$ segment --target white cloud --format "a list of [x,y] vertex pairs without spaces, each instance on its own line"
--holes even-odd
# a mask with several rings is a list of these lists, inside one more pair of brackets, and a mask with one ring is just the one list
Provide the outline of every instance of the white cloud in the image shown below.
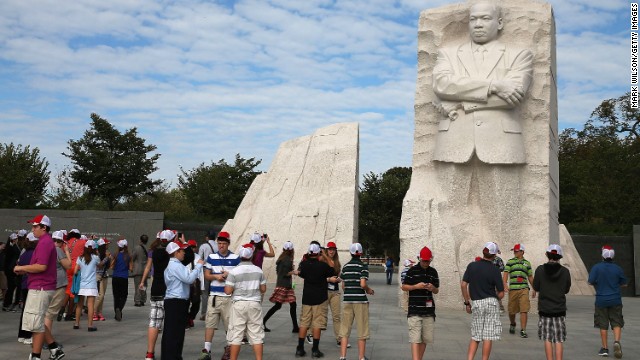
[[[180,163],[186,169],[221,158],[232,159],[236,153],[265,159],[265,171],[280,142],[312,133],[316,128],[337,122],[358,121],[361,126],[361,172],[381,172],[392,166],[410,166],[413,138],[413,108],[416,74],[417,22],[421,9],[449,4],[453,1],[395,0],[248,0],[232,2],[187,0],[176,2],[146,0],[88,1],[76,2],[4,0],[0,8],[0,80],[6,88],[0,90],[0,122],[4,141],[36,145],[54,166],[69,163],[60,155],[69,139],[78,139],[89,125],[89,113],[97,112],[122,130],[136,126],[149,143],[156,144],[161,156],[157,178],[175,179]],[[628,79],[628,3],[624,0],[552,0],[558,31],[559,102],[561,127],[579,126],[602,100],[624,93]],[[46,130],[47,139],[33,138],[28,129],[34,126]]]

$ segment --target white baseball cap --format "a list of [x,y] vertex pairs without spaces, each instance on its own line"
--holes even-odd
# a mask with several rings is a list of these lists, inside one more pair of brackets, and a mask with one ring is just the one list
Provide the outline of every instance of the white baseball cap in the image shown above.
[[95,249],[96,248],[96,244],[94,240],[87,240],[85,243],[85,248],[90,248],[90,247]]
[[563,256],[563,251],[560,245],[556,244],[553,244],[549,245],[546,251],[548,253],[556,254],[562,256]]
[[351,244],[349,249],[351,254],[354,255],[362,255],[363,251],[362,245],[359,243],[354,243],[352,244]]
[[29,241],[37,241],[40,239],[38,238],[31,232],[29,232],[26,236]]
[[262,238],[260,234],[256,232],[255,232],[251,235],[250,240],[253,243],[260,243],[262,240]]
[[188,244],[182,243],[183,242],[174,241],[176,242],[171,242],[167,245],[166,250],[168,254],[172,254],[178,250],[180,249],[184,249],[188,247]]
[[254,252],[254,248],[253,246],[249,244],[242,245],[244,246],[240,248],[239,253],[238,255],[242,258],[246,259],[250,259],[252,256]]
[[61,231],[54,231],[52,234],[52,238],[58,240],[64,240],[64,233]]
[[22,229],[18,231],[17,234],[19,237],[23,237],[27,235],[28,231],[24,229]]
[[292,242],[288,241],[283,244],[283,249],[286,250],[293,250],[294,248],[294,246]]
[[121,239],[123,240],[119,240],[118,239],[117,244],[119,248],[123,248],[128,245],[128,243],[126,239]]
[[170,230],[165,230],[160,232],[160,239],[171,241],[175,236],[175,234]]
[[498,250],[498,246],[493,242],[488,242],[484,244],[483,253],[486,254],[493,255],[497,254]]
[[611,246],[607,245],[606,245],[602,247],[602,257],[605,259],[613,259],[615,255],[615,251],[614,250]]
[[308,251],[309,254],[319,254],[321,250],[320,246],[317,244],[314,243],[309,246]]

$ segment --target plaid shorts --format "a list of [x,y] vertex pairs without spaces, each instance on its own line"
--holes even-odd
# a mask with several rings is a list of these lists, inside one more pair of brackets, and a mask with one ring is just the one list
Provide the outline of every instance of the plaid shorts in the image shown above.
[[154,328],[162,329],[165,315],[164,310],[164,300],[155,301],[151,299],[150,304],[149,327]]
[[500,319],[500,311],[498,299],[493,297],[472,301],[472,315],[471,332],[473,341],[494,340],[500,340],[502,329],[502,325]]
[[538,323],[538,336],[540,340],[547,341],[554,343],[561,343],[566,341],[566,329],[565,316],[554,317],[550,317],[540,316]]

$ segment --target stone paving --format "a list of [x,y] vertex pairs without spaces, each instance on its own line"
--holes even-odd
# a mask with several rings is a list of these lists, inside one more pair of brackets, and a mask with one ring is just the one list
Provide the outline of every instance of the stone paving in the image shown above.
[[[111,284],[109,286],[105,305],[107,321],[96,323],[99,331],[91,333],[87,332],[86,317],[81,321],[81,330],[73,330],[71,322],[54,322],[54,336],[64,345],[65,359],[144,359],[149,306],[138,308],[133,306],[133,282],[131,279],[129,299],[120,323],[113,319]],[[385,284],[384,274],[372,273],[370,283],[376,294],[371,297],[370,318],[371,339],[367,343],[367,357],[372,360],[411,359],[410,347],[407,342],[406,315],[397,305],[397,277],[391,286]],[[593,326],[593,297],[583,296],[570,296],[568,300],[568,339],[565,345],[565,359],[596,359],[600,344],[598,332]],[[437,310],[436,333],[435,345],[426,347],[425,359],[466,359],[466,351],[470,335],[469,325],[470,319],[461,306],[459,310]],[[528,328],[529,338],[523,339],[516,335],[508,335],[508,319],[506,315],[502,317],[504,330],[502,340],[494,343],[492,359],[524,360],[531,359],[544,359],[543,343],[537,339],[537,316],[534,311],[530,316]],[[268,325],[272,331],[266,334],[263,359],[270,360],[294,359],[297,336],[291,333],[291,325],[287,305],[270,319]],[[17,342],[19,313],[0,312],[0,359],[27,359],[31,348]],[[626,325],[623,331],[622,343],[625,359],[640,359],[640,303],[640,298],[623,298]],[[183,359],[196,360],[202,348],[204,332],[204,322],[196,320],[196,327],[186,332]],[[333,340],[331,318],[328,331],[323,332],[320,348],[328,359],[338,359],[340,351]],[[221,358],[224,338],[223,333],[216,333],[213,341],[212,358],[216,360]],[[239,359],[254,359],[250,345],[244,345]],[[348,350],[347,358],[353,360],[357,358],[357,342],[351,338],[352,348]],[[156,347],[157,359],[160,359],[160,339]],[[266,298],[270,295],[274,285],[269,283]],[[266,300],[263,306],[264,312],[272,305]],[[307,358],[310,358],[310,345],[306,344]],[[297,289],[299,303],[302,286]],[[45,350],[42,357],[47,358],[49,353]],[[478,352],[476,359],[482,358]]]

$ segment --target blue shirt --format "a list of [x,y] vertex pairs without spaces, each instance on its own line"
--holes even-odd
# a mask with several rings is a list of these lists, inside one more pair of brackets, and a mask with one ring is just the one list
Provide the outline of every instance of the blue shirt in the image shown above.
[[119,252],[115,260],[115,263],[112,275],[112,277],[124,278],[128,279],[129,275],[129,266],[130,256],[125,256],[125,252]]
[[189,299],[189,285],[193,283],[198,276],[202,268],[201,264],[196,263],[195,268],[191,271],[177,259],[175,257],[171,258],[167,267],[164,272],[164,277],[166,288],[165,299]]
[[88,265],[85,262],[84,256],[79,256],[76,262],[78,264],[81,278],[80,283],[80,289],[97,289],[96,272],[96,268],[100,258],[96,255],[91,255],[91,260]]
[[595,265],[594,265],[589,274],[588,282],[595,287],[596,295],[595,305],[598,307],[610,307],[622,304],[620,286],[627,284],[627,280],[620,266],[612,262],[607,261],[603,261]]

